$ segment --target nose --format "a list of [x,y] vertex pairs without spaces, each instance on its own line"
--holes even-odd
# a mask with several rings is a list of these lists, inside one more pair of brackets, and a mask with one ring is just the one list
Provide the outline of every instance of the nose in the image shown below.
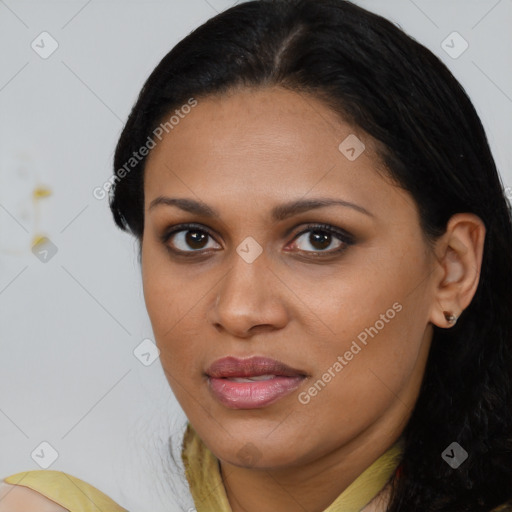
[[216,329],[241,338],[248,338],[257,332],[270,331],[283,328],[288,323],[288,313],[285,300],[286,287],[270,267],[264,252],[253,262],[249,263],[235,253],[232,259],[232,265],[216,289],[217,295],[208,312],[207,319]]

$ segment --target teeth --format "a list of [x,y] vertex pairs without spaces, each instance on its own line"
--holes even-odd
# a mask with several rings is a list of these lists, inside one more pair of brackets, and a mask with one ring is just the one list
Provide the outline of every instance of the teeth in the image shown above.
[[263,375],[259,376],[256,376],[248,378],[230,378],[226,379],[235,382],[247,382],[260,381],[269,380],[275,378],[275,375]]

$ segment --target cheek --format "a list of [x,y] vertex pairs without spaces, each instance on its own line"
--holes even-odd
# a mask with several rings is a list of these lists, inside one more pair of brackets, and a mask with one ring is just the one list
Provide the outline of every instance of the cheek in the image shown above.
[[332,337],[315,352],[317,372],[312,379],[301,398],[302,410],[311,418],[325,418],[324,422],[326,426],[335,424],[340,426],[340,431],[350,436],[364,425],[369,425],[393,409],[400,414],[407,414],[414,407],[414,392],[423,374],[428,344],[423,344],[425,326],[416,320],[412,320],[411,313],[415,313],[417,309],[412,303],[403,301],[402,308],[393,315],[385,306],[382,310],[385,316],[388,310],[387,323],[379,318],[381,308],[376,308],[377,316],[373,314],[366,316],[369,320],[358,323],[339,327],[344,332],[333,341]]
[[332,441],[332,429],[335,424],[338,432],[336,439],[344,442],[352,438],[364,429],[397,408],[400,414],[406,414],[413,406],[408,397],[408,388],[416,368],[418,347],[414,347],[404,334],[407,330],[404,320],[405,308],[398,314],[376,334],[368,334],[365,345],[356,337],[361,331],[358,326],[353,329],[353,335],[342,336],[310,355],[316,359],[313,363],[316,371],[298,398],[297,411],[304,422],[309,422],[325,434],[321,449],[328,450]]
[[158,339],[167,330],[172,327],[173,313],[177,302],[173,289],[168,287],[168,279],[163,272],[159,271],[158,267],[152,265],[148,260],[143,268],[143,284],[144,298],[148,314],[150,318],[154,334]]
[[186,313],[186,305],[190,287],[184,286],[181,274],[170,266],[164,251],[148,241],[143,247],[142,270],[142,280],[145,304],[150,318],[155,336],[161,337],[170,332],[174,324]]
[[317,391],[311,390],[313,395],[324,395],[318,402],[346,402],[357,409],[364,401],[374,403],[392,399],[408,381],[416,370],[426,324],[428,310],[426,284],[418,286],[428,269],[417,262],[407,265],[399,259],[383,256],[373,264],[364,265],[366,271],[346,273],[335,280],[327,280],[322,288],[307,286],[308,307],[315,313],[314,321],[315,348],[313,354],[307,346],[303,346],[303,357],[309,357],[315,372],[313,382],[318,382]]
[[[143,288],[146,307],[150,320],[156,343],[160,351],[160,360],[168,378],[175,377],[182,381],[185,376],[197,371],[199,360],[198,356],[202,353],[202,343],[204,343],[204,331],[205,319],[204,312],[201,308],[202,288],[196,286],[188,286],[178,272],[169,270],[165,264],[159,264],[147,258],[143,266]],[[171,385],[178,395],[180,390],[175,388],[175,382],[170,378]]]

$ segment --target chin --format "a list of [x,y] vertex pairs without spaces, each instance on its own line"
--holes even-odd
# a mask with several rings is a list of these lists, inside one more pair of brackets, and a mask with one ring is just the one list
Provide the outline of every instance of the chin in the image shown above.
[[268,430],[260,435],[242,436],[234,439],[226,435],[225,444],[218,444],[215,440],[211,447],[211,451],[221,460],[229,464],[239,467],[264,470],[285,468],[296,465],[303,462],[301,455],[297,450],[297,446],[305,447],[301,445],[298,439],[294,442],[284,443],[281,438],[274,438],[268,436]]

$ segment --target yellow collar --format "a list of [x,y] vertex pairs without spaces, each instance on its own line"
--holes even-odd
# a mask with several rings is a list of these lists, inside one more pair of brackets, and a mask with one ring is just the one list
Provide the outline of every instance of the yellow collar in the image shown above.
[[[226,493],[219,468],[219,461],[206,446],[192,427],[188,422],[182,445],[182,457],[186,475],[197,512],[232,512]],[[374,462],[327,507],[324,512],[358,512],[372,500],[387,483],[395,471],[400,461],[403,451],[403,443],[399,440]]]

